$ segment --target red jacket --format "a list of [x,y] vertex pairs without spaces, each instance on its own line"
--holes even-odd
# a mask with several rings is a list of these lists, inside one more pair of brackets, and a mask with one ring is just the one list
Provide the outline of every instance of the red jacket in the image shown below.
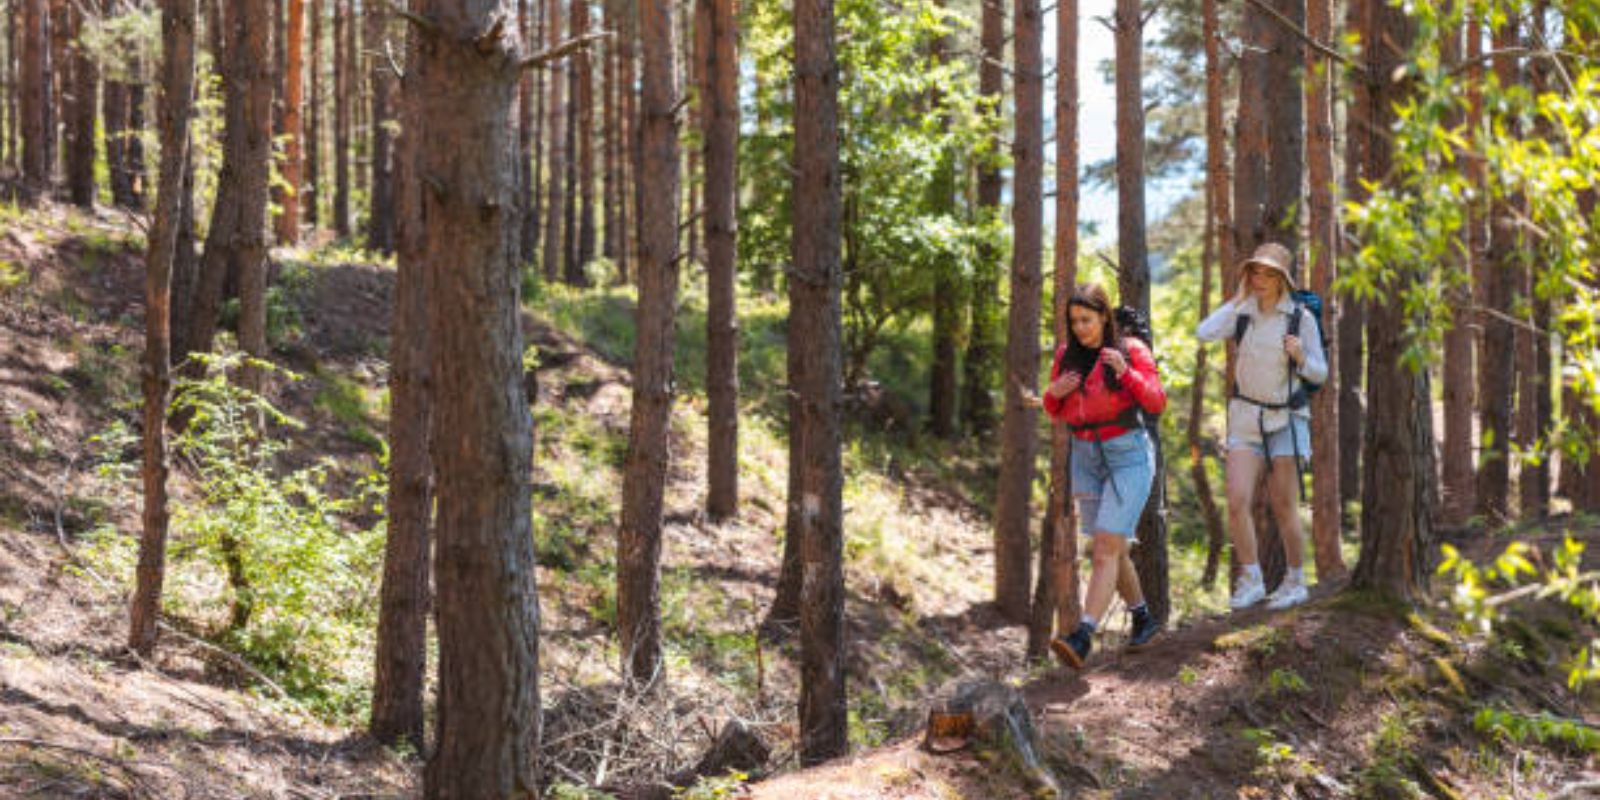
[[[1044,408],[1053,420],[1077,427],[1113,422],[1136,404],[1149,414],[1159,414],[1164,410],[1166,398],[1157,367],[1150,350],[1139,340],[1130,337],[1123,340],[1130,368],[1119,378],[1121,389],[1113,392],[1106,384],[1103,349],[1101,357],[1079,388],[1063,397],[1054,397],[1047,391],[1043,397]],[[1112,439],[1125,433],[1130,429],[1117,425],[1105,425],[1097,429],[1074,430],[1073,435],[1085,441],[1094,441],[1097,432],[1100,439]],[[1052,383],[1062,370],[1066,345],[1057,350],[1051,377]]]

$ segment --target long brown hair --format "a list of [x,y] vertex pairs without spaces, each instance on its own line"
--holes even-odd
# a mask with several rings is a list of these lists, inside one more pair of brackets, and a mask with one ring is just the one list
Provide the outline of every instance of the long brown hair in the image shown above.
[[[1116,323],[1114,310],[1107,291],[1097,283],[1084,283],[1076,285],[1068,302],[1068,307],[1079,306],[1098,313],[1103,319],[1101,347],[1119,347],[1121,339]],[[1077,371],[1086,376],[1099,357],[1099,348],[1090,348],[1081,343],[1069,323],[1067,327],[1068,345],[1064,358],[1064,369]]]

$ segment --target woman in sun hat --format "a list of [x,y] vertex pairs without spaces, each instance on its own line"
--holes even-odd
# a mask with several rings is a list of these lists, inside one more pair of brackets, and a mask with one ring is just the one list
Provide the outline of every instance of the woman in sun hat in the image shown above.
[[[1320,385],[1327,378],[1328,368],[1315,315],[1293,296],[1292,253],[1281,244],[1271,242],[1260,245],[1242,265],[1242,275],[1235,295],[1200,324],[1196,335],[1204,342],[1233,338],[1238,345],[1235,379],[1228,409],[1226,468],[1230,534],[1242,573],[1229,604],[1235,609],[1248,608],[1266,599],[1271,609],[1289,608],[1308,599],[1304,568],[1304,539],[1299,515],[1300,461],[1311,454],[1307,384]],[[1272,512],[1281,530],[1289,572],[1269,598],[1264,587],[1252,514],[1256,486],[1263,469],[1270,469],[1268,489]]]

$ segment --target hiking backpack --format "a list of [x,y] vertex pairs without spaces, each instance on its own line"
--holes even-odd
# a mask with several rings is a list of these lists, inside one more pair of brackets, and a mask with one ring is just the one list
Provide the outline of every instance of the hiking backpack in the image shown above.
[[[1323,352],[1327,354],[1329,346],[1328,334],[1323,323],[1324,301],[1316,292],[1308,290],[1294,290],[1290,294],[1294,307],[1290,314],[1287,327],[1287,334],[1298,337],[1302,317],[1301,310],[1308,311],[1316,324]],[[1252,317],[1241,314],[1236,321],[1236,328],[1233,339],[1236,345],[1240,343],[1251,322]],[[1309,381],[1301,377],[1301,383],[1308,398],[1322,388],[1322,384]]]

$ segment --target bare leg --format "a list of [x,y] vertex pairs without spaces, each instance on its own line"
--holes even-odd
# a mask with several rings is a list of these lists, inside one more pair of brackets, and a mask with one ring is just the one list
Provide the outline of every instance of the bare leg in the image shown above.
[[1299,511],[1299,474],[1294,456],[1273,457],[1272,473],[1269,482],[1270,500],[1274,517],[1282,531],[1287,567],[1296,569],[1303,567],[1305,543]]
[[1126,556],[1126,538],[1112,533],[1098,532],[1093,536],[1093,566],[1085,603],[1085,614],[1098,622],[1102,620],[1118,582],[1121,562]]
[[1259,563],[1256,538],[1252,516],[1252,507],[1256,485],[1265,463],[1264,456],[1247,449],[1234,448],[1226,452],[1226,468],[1229,527],[1235,554],[1240,565],[1250,565]]
[[1118,593],[1130,608],[1135,607],[1144,602],[1144,598],[1138,575],[1129,553],[1130,548],[1123,546],[1119,561],[1117,587]]

